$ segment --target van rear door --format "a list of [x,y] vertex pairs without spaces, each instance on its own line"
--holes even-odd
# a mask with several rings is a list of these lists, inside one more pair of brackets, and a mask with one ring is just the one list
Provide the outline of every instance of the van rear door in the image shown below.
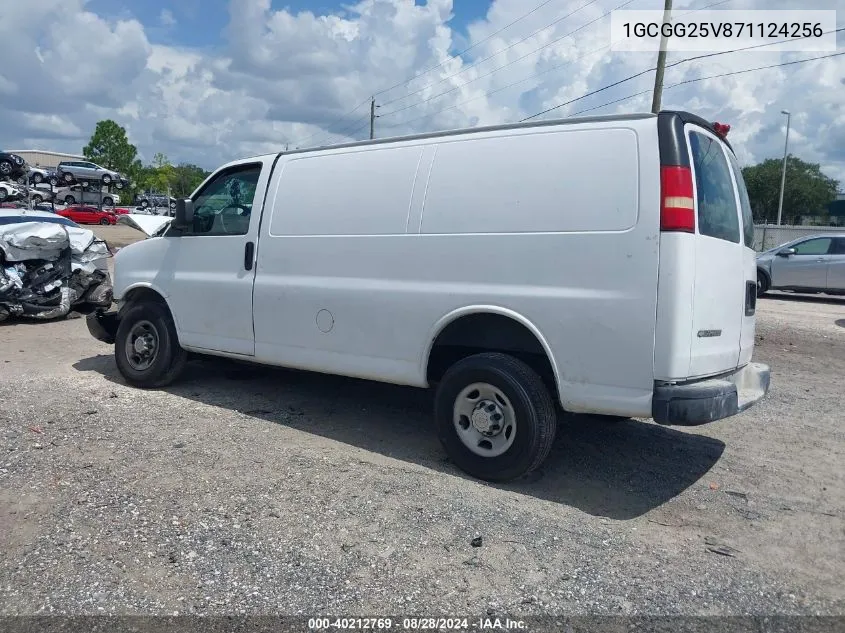
[[[740,364],[743,330],[747,330],[746,319],[751,319],[751,339],[749,344],[753,346],[753,311],[747,316],[748,288],[747,257],[738,189],[734,180],[728,149],[718,136],[698,125],[689,123],[684,127],[693,179],[693,199],[696,221],[694,244],[695,262],[689,378],[713,375],[733,370]],[[755,278],[752,253],[751,278]]]
[[746,297],[741,332],[739,367],[751,361],[755,341],[757,286],[757,266],[756,262],[757,254],[754,248],[755,233],[750,200],[741,170],[735,155],[731,149],[725,148],[730,163],[737,191],[741,214],[743,233],[743,268],[745,279]]

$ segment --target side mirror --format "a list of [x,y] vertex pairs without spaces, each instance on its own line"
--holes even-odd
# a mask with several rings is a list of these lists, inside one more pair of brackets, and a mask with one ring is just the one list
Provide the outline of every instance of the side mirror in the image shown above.
[[190,199],[178,199],[176,203],[174,218],[172,225],[179,230],[186,230],[193,227],[193,201]]
[[795,255],[796,252],[794,248],[787,248],[778,252],[777,255],[781,257],[787,258],[792,255]]

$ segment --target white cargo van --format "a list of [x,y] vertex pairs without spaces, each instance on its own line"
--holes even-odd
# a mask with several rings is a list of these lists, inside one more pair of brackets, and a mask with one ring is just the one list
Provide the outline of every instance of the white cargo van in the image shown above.
[[489,480],[510,480],[541,465],[555,436],[557,406],[571,412],[650,418],[661,424],[695,425],[734,415],[763,397],[769,387],[769,367],[752,363],[757,285],[752,220],[743,178],[722,127],[681,111],[486,127],[259,156],[230,163],[213,173],[187,201],[180,201],[173,223],[164,234],[123,248],[115,258],[114,292],[119,310],[89,316],[89,330],[99,339],[115,344],[116,365],[129,384],[157,388],[176,379],[190,352],[420,387],[436,386],[436,426],[449,458],[468,473]]

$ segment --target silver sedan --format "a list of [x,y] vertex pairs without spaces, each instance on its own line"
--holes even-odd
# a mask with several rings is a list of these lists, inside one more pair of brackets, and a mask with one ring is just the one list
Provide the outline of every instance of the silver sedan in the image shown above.
[[757,260],[758,297],[769,290],[787,290],[801,292],[836,294],[845,294],[845,232],[841,233],[821,234],[801,237],[759,254]]

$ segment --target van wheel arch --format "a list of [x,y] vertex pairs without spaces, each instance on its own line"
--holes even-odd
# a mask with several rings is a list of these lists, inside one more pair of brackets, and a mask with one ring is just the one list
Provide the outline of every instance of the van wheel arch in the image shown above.
[[153,289],[148,287],[137,287],[128,291],[124,297],[121,313],[125,312],[130,308],[143,303],[155,303],[160,304],[166,308],[172,319],[173,317],[172,312],[169,307],[165,298],[160,293]]
[[490,311],[478,311],[458,316],[444,325],[434,339],[428,354],[426,366],[426,380],[431,385],[438,383],[451,366],[467,357],[482,353],[497,352],[510,355],[524,362],[540,376],[549,391],[557,399],[558,391],[556,374],[550,357],[540,338],[526,325],[513,317]]

